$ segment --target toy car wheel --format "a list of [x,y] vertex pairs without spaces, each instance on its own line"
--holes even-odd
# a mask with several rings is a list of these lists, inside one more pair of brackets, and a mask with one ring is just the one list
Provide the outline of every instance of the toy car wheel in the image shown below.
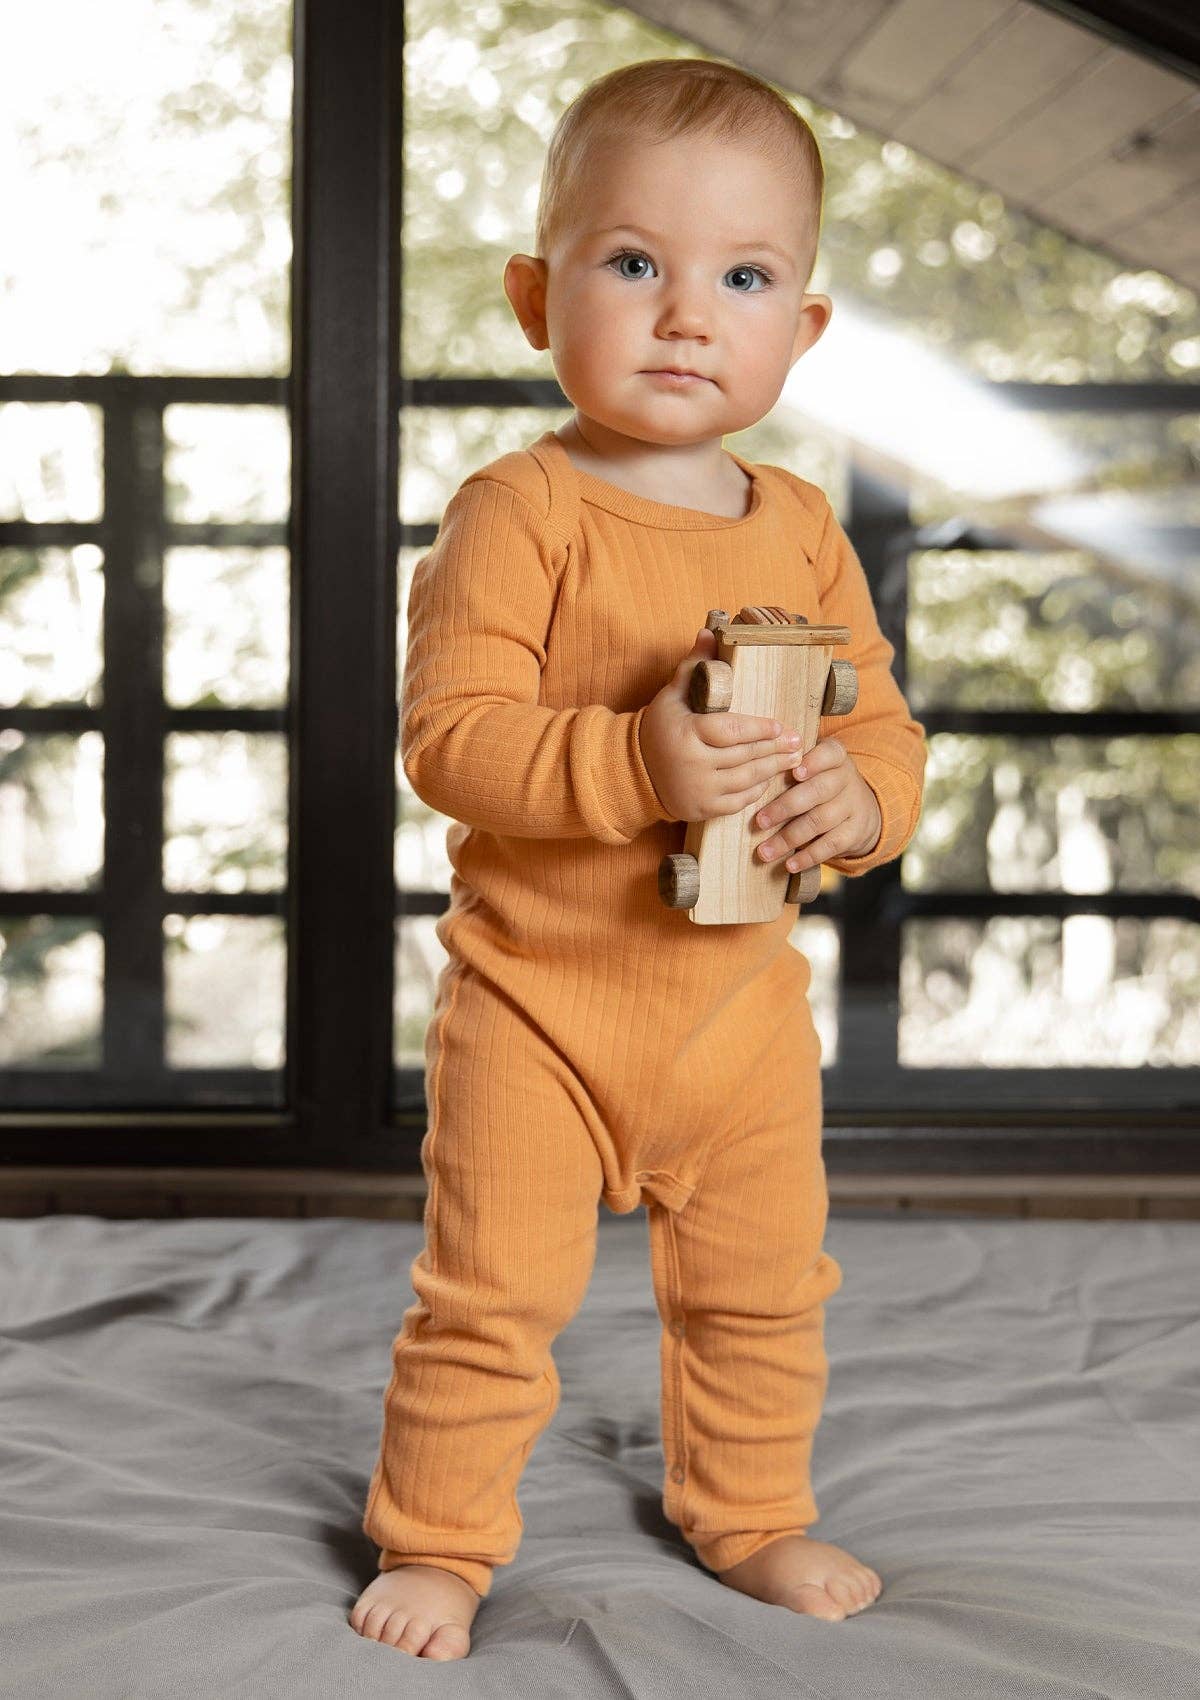
[[821,867],[817,865],[803,869],[790,877],[785,895],[785,901],[800,904],[811,903],[820,895],[821,885]]
[[688,853],[676,853],[665,856],[660,863],[658,871],[658,891],[663,902],[668,908],[691,909],[697,903],[700,893],[700,866],[696,857]]
[[712,713],[728,710],[731,704],[733,693],[733,668],[726,662],[713,659],[706,659],[697,663],[693,669],[688,686],[688,702],[694,713]]
[[858,700],[858,686],[857,673],[854,663],[846,660],[833,660],[830,664],[821,711],[822,716],[838,716],[847,714],[852,710]]

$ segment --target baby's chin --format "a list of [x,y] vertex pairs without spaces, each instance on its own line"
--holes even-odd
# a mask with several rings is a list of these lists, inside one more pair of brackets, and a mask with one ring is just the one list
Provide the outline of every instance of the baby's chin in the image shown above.
[[611,438],[605,446],[618,447],[617,438],[649,446],[667,448],[686,448],[720,440],[727,434],[745,428],[743,423],[709,419],[685,418],[681,407],[679,419],[652,417],[641,414],[621,416],[584,414],[584,418],[601,427],[604,433],[612,433]]

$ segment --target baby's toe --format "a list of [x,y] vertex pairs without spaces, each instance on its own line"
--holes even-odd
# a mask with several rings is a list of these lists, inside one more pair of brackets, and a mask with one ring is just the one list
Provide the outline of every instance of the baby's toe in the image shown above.
[[430,1636],[433,1626],[429,1621],[414,1616],[410,1618],[401,1612],[393,1615],[380,1639],[384,1644],[393,1646],[414,1656],[419,1655]]
[[429,1639],[425,1646],[423,1656],[430,1659],[443,1660],[459,1659],[467,1655],[470,1645],[469,1632],[462,1626],[451,1622],[440,1626]]
[[829,1578],[825,1584],[826,1591],[834,1599],[847,1615],[856,1611],[860,1603],[860,1588],[857,1579],[852,1576],[839,1576]]
[[382,1632],[387,1625],[391,1614],[390,1608],[385,1605],[374,1605],[364,1613],[359,1613],[360,1601],[350,1619],[351,1624],[364,1638],[380,1640]]
[[798,1586],[795,1598],[788,1602],[794,1610],[830,1621],[842,1621],[846,1615],[846,1609],[834,1596],[830,1587],[811,1583],[803,1583]]
[[863,1572],[856,1578],[856,1591],[857,1599],[856,1610],[863,1610],[877,1599],[882,1589],[882,1585],[874,1573],[864,1568]]

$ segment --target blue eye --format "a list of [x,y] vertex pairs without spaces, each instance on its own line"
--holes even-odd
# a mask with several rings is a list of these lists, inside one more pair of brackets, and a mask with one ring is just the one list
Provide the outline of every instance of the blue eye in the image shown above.
[[639,281],[647,273],[632,273],[619,268],[625,260],[630,260],[651,265],[646,256],[637,251],[629,250],[622,250],[612,256],[606,263],[611,266],[616,263],[619,269],[619,275],[631,281]]
[[[605,264],[609,267],[616,266],[620,276],[628,281],[640,281],[653,273],[653,264],[644,253],[634,250],[621,250],[609,257]],[[736,293],[758,293],[773,284],[773,279],[762,267],[747,265],[733,268],[725,274],[726,278],[745,278],[751,282],[756,276],[760,281],[758,287],[733,286]],[[649,269],[641,271],[625,270],[626,261]]]
[[[741,276],[750,277],[758,276],[762,281],[762,288],[769,287],[772,281],[769,275],[759,267],[753,266],[738,266],[726,274],[727,279]],[[762,292],[761,290],[736,288],[735,292],[746,293]]]

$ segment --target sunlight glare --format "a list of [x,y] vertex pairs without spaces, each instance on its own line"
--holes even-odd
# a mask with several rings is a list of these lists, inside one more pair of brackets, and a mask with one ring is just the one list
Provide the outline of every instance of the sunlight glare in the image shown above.
[[995,499],[1033,490],[1053,490],[1087,470],[1087,460],[1052,437],[1034,415],[997,400],[989,388],[910,335],[839,299],[823,337],[792,367],[780,398],[783,402],[963,494]]

